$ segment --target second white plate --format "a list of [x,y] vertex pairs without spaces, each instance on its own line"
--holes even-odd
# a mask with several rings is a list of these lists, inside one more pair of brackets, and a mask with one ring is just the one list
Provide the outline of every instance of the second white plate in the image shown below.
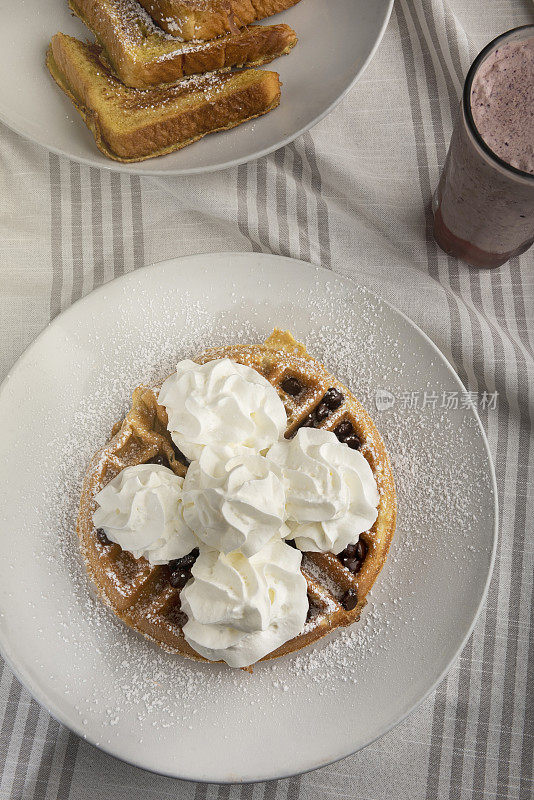
[[[144,768],[191,780],[230,782],[272,779],[319,767],[365,746],[401,720],[440,680],[464,644],[479,611],[490,576],[495,546],[495,504],[493,471],[484,435],[474,410],[462,407],[462,386],[455,373],[427,337],[399,312],[347,281],[304,263],[278,257],[248,253],[184,257],[129,274],[95,291],[57,318],[18,361],[0,391],[0,647],[14,670],[38,700],[72,730],[112,754]],[[260,341],[276,326],[288,328],[362,398],[385,438],[396,477],[399,506],[398,527],[388,561],[373,589],[360,623],[292,656],[256,666],[253,676],[218,665],[199,664],[163,653],[121,624],[92,594],[78,551],[75,522],[81,480],[90,457],[128,406],[131,392],[138,383],[166,375],[178,360],[216,343]]]
[[293,8],[265,22],[286,22],[296,30],[300,40],[290,55],[265,66],[280,73],[283,84],[281,106],[267,115],[226,132],[211,135],[178,152],[136,164],[121,164],[104,157],[96,147],[92,136],[71,103],[53,82],[45,66],[45,52],[52,35],[58,31],[84,39],[91,38],[87,28],[69,13],[66,0],[18,0],[3,14],[0,29],[0,74],[11,78],[0,81],[0,120],[22,135],[55,152],[97,167],[138,174],[175,175],[207,172],[224,168],[262,156],[288,143],[316,123],[337,104],[361,74],[378,46],[391,12],[394,0],[335,0],[334,4],[319,0],[303,0]]

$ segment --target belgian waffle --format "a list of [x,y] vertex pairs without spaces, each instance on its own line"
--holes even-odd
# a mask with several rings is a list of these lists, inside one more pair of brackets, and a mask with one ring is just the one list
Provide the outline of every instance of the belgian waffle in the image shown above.
[[[200,363],[225,357],[254,368],[276,388],[285,406],[288,422],[285,438],[291,438],[302,425],[332,430],[341,441],[362,452],[372,469],[380,494],[377,520],[370,530],[361,534],[359,542],[339,554],[304,553],[301,568],[307,582],[310,608],[304,631],[264,658],[271,659],[295,651],[317,640],[336,628],[349,625],[359,619],[367,595],[385,561],[394,531],[396,518],[396,498],[392,472],[382,440],[371,418],[351,392],[341,384],[288,333],[275,330],[263,345],[240,345],[207,350],[196,359]],[[109,542],[102,530],[95,530],[92,519],[95,508],[94,495],[125,467],[145,462],[164,463],[180,476],[185,475],[188,463],[175,446],[167,430],[167,413],[157,402],[158,386],[138,388],[134,393],[132,407],[124,420],[114,427],[110,441],[95,454],[85,478],[78,517],[78,533],[87,568],[101,598],[127,624],[168,651],[204,661],[186,642],[182,632],[186,617],[180,609],[180,591],[189,578],[195,553],[169,565],[151,567],[145,559],[136,559],[117,545]]]

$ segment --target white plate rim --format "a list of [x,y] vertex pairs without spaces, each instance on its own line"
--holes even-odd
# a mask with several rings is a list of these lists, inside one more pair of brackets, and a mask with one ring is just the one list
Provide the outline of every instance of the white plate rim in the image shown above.
[[127,174],[164,178],[170,176],[182,176],[212,173],[228,169],[257,160],[274,152],[289,144],[314,127],[331,112],[335,109],[360,78],[373,58],[382,40],[390,20],[395,0],[388,0],[388,7],[383,24],[380,29],[376,40],[367,57],[350,82],[338,97],[325,109],[312,120],[295,132],[289,135],[278,142],[244,158],[237,157],[226,162],[219,164],[191,168],[171,169],[165,171],[150,169],[150,160],[140,163],[148,166],[138,166],[139,162],[130,164],[118,162],[108,159],[104,162],[94,159],[70,154],[59,148],[41,142],[21,129],[16,123],[11,121],[0,109],[0,121],[21,137],[56,155],[67,158],[83,165],[113,172],[121,172]]
[[[383,727],[380,732],[365,744],[355,749],[298,771],[283,772],[276,775],[264,775],[250,780],[238,782],[238,785],[259,783],[271,780],[283,780],[334,764],[366,748],[391,731],[422,705],[443,681],[464,649],[474,629],[486,600],[495,564],[498,543],[499,519],[499,504],[495,469],[488,439],[476,408],[470,410],[476,422],[486,455],[494,504],[493,524],[492,528],[493,540],[489,567],[484,587],[472,620],[454,654],[430,688],[409,708]],[[235,785],[235,781],[178,775],[172,772],[156,770],[121,756],[115,747],[98,743],[85,733],[82,724],[67,718],[56,704],[47,700],[46,693],[34,684],[26,669],[13,658],[8,644],[0,628],[0,653],[16,677],[33,697],[53,718],[87,743],[127,764],[154,774],[185,781],[217,785]],[[23,366],[33,348],[59,320],[73,313],[73,309],[99,294],[104,293],[111,283],[126,282],[151,269],[179,264],[198,258],[240,257],[251,254],[241,251],[225,251],[214,253],[196,253],[155,262],[115,278],[103,284],[76,301],[46,325],[20,355],[0,385],[0,405],[7,390],[11,376]],[[461,391],[467,391],[453,366],[431,338],[409,317],[388,301],[364,287],[366,294],[384,305],[410,325],[414,330],[431,348],[449,372]],[[260,259],[280,261],[298,264],[325,276],[330,276],[347,285],[352,291],[360,286],[350,278],[302,260],[270,253],[254,253]]]

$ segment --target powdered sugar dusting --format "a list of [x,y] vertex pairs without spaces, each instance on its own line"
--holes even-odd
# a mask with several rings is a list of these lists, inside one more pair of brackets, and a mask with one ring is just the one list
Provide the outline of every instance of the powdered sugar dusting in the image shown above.
[[[403,354],[419,346],[418,342],[400,342],[388,336],[382,328],[380,304],[363,292],[357,304],[340,301],[339,290],[321,286],[302,289],[272,317],[272,324],[289,327],[287,320],[298,319],[297,309],[308,308],[310,322],[305,341],[307,350],[353,390],[373,417],[386,442],[396,478],[399,507],[398,528],[387,565],[377,581],[359,623],[285,659],[256,666],[253,676],[218,665],[199,664],[165,653],[127,628],[95,597],[87,579],[74,528],[82,479],[93,452],[108,438],[112,426],[129,409],[131,393],[138,384],[157,382],[172,371],[177,360],[195,355],[210,346],[261,342],[270,331],[265,326],[265,305],[261,302],[253,306],[236,285],[232,297],[232,309],[213,315],[202,302],[172,290],[156,300],[148,295],[143,299],[145,320],[139,320],[143,335],[118,336],[112,347],[96,321],[92,335],[82,343],[87,355],[104,350],[109,356],[103,368],[99,365],[89,391],[48,447],[57,477],[52,491],[43,497],[44,529],[41,558],[57,568],[58,559],[72,586],[72,603],[81,609],[96,648],[89,658],[104,662],[115,687],[110,700],[104,688],[78,708],[82,721],[105,706],[105,737],[112,737],[122,715],[133,710],[140,723],[158,728],[193,725],[200,716],[206,725],[222,725],[212,697],[235,693],[241,704],[256,703],[256,683],[261,682],[267,692],[292,697],[304,679],[322,693],[335,692],[340,682],[362,681],[362,668],[369,657],[389,645],[392,619],[408,627],[415,625],[412,610],[414,565],[424,572],[424,564],[440,558],[452,558],[457,572],[478,555],[470,540],[477,523],[478,499],[487,495],[476,482],[489,480],[464,442],[475,423],[470,411],[459,417],[437,409],[404,408],[399,404],[379,413],[374,400],[377,387],[396,394],[416,387],[405,386]],[[465,549],[441,553],[429,531],[444,523],[465,538]],[[70,607],[63,608],[65,645],[82,652],[86,645],[69,626]],[[120,311],[126,319],[139,312],[135,291],[124,299]],[[421,388],[430,372],[427,358],[421,360]],[[440,390],[428,380],[428,389]]]

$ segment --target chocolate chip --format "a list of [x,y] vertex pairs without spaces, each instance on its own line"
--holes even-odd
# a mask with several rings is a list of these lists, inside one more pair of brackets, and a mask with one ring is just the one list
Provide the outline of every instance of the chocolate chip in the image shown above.
[[191,573],[190,569],[181,569],[171,572],[169,579],[170,585],[174,588],[180,589],[184,587],[191,577]]
[[286,544],[296,549],[296,544],[294,540],[286,540]]
[[[337,389],[333,388],[328,389],[323,398],[315,408],[303,421],[300,427],[316,427],[328,417],[330,412],[338,408],[344,400],[344,397]],[[346,437],[354,433],[353,425],[348,421],[342,421],[336,428],[334,432],[339,440],[344,442]]]
[[183,626],[187,623],[188,619],[188,618],[184,611],[180,611],[176,613],[174,620],[176,623],[178,627],[183,628]]
[[352,449],[359,450],[361,446],[361,441],[359,437],[355,434],[351,434],[345,438],[344,442],[348,447]]
[[345,592],[341,601],[342,605],[347,611],[351,611],[355,609],[358,603],[357,593],[356,590],[351,588]]
[[356,550],[355,557],[363,561],[367,553],[368,548],[364,541],[361,538],[355,546]]
[[348,545],[338,556],[339,559],[343,565],[354,574],[360,571],[367,552],[367,545],[360,539],[357,544]]
[[175,625],[181,628],[185,625],[188,619],[187,615],[180,608],[180,603],[178,597],[178,602],[170,611],[167,615],[166,615],[171,624]]
[[107,536],[105,532],[102,528],[100,528],[96,530],[96,535],[98,540],[102,545],[107,546],[111,545],[112,543]]
[[196,548],[187,555],[178,559],[174,559],[169,562],[169,568],[171,573],[181,569],[190,569],[195,562],[199,554],[198,548]]
[[181,558],[170,560],[169,565],[170,573],[169,582],[172,587],[179,589],[183,588],[191,577],[191,569],[195,561],[199,554],[198,548],[195,548],[191,553]]
[[148,463],[156,465],[169,466],[165,457],[161,455],[158,455],[151,459],[150,459]]
[[303,388],[301,383],[293,376],[289,376],[282,381],[281,386],[282,390],[287,394],[292,396],[296,396],[302,392]]
[[344,401],[344,395],[335,388],[332,387],[328,389],[323,398],[322,402],[325,403],[330,410],[337,410]]
[[334,430],[334,432],[339,441],[344,442],[346,441],[347,437],[354,433],[354,429],[352,424],[349,420],[345,420],[338,424]]
[[317,422],[320,422],[327,418],[330,412],[329,407],[322,401],[317,407],[314,412]]

